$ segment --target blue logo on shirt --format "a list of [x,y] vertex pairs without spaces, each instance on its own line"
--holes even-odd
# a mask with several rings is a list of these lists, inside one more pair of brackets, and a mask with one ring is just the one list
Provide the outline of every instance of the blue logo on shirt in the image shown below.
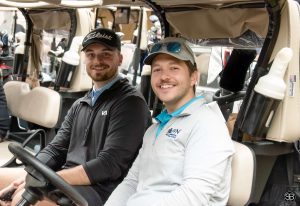
[[177,129],[171,128],[167,131],[166,135],[171,138],[175,139],[181,130],[182,129]]

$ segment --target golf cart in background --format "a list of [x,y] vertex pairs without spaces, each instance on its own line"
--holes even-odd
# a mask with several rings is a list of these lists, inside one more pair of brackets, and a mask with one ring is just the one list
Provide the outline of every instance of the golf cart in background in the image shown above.
[[133,6],[126,4],[114,4],[110,5],[105,5],[101,7],[96,10],[96,27],[100,27],[109,28],[115,31],[121,38],[122,43],[121,52],[123,56],[123,61],[119,68],[121,74],[125,75],[134,86],[138,86],[140,84],[141,78],[142,63],[147,51],[147,46],[149,42],[149,29],[153,23],[150,19],[151,13],[152,15],[152,10],[146,6],[141,4]]

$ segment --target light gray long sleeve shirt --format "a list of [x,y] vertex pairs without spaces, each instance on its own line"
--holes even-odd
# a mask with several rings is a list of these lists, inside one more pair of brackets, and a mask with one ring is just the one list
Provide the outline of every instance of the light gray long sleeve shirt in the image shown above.
[[147,131],[144,136],[143,145],[127,176],[124,180],[115,190],[110,197],[104,206],[211,206],[225,206],[229,196],[231,176],[231,162],[234,148],[226,126],[225,121],[211,106],[204,104],[202,99],[193,102],[177,117],[173,117],[163,128],[156,138],[156,134],[159,123],[153,124]]

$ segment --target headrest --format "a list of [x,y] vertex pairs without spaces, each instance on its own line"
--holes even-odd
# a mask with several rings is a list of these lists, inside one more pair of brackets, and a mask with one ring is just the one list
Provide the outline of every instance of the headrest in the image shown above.
[[6,96],[7,102],[8,107],[12,115],[20,118],[24,120],[47,128],[51,128],[55,126],[58,120],[59,116],[61,100],[59,93],[55,91],[48,88],[42,87],[36,87],[31,90],[28,83],[17,81],[8,81],[4,86],[4,91]]

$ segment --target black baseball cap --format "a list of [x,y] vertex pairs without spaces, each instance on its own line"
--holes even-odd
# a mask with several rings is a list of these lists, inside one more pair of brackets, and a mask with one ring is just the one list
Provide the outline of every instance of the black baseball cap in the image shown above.
[[113,31],[109,29],[103,28],[97,28],[97,29],[90,31],[84,38],[82,42],[82,51],[84,51],[88,45],[89,46],[90,44],[97,43],[102,44],[109,47],[113,48],[117,48],[120,52],[121,48],[121,41],[118,35]]

